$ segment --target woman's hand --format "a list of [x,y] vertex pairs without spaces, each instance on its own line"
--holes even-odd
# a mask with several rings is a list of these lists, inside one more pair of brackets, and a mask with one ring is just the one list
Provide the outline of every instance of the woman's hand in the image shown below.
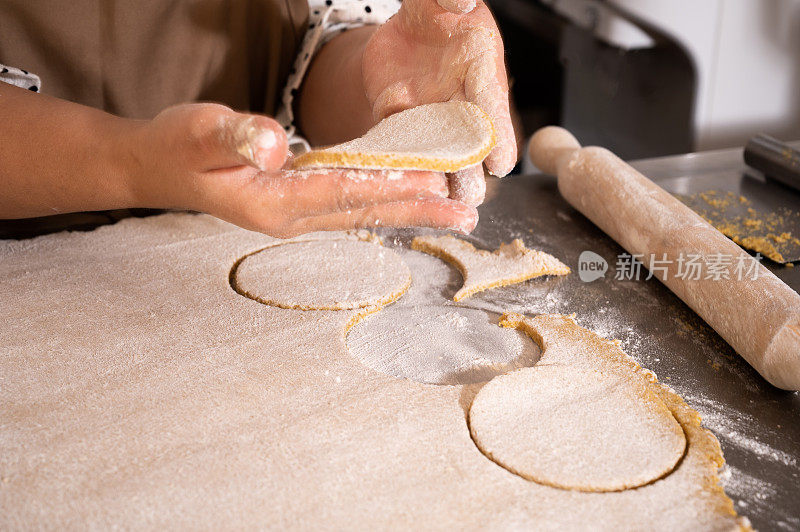
[[179,208],[203,211],[246,228],[285,238],[311,231],[381,226],[426,226],[470,232],[477,222],[477,214],[472,207],[447,199],[448,191],[444,175],[433,172],[411,172],[336,170],[291,171],[282,169],[288,154],[287,140],[283,130],[272,118],[237,113],[224,106],[213,104],[186,104],[167,109],[152,120],[136,128],[127,150],[131,168],[135,168],[136,203],[149,206]]
[[[517,162],[517,147],[509,109],[508,84],[505,70],[503,42],[492,15],[484,3],[476,0],[422,0],[404,0],[398,13],[380,27],[369,26],[348,31],[329,42],[315,58],[304,85],[299,108],[300,121],[304,132],[314,143],[329,144],[354,138],[385,116],[417,105],[453,100],[465,100],[475,103],[491,116],[498,135],[498,144],[485,160],[487,171],[498,176],[505,176]],[[481,203],[485,189],[483,169],[481,165],[450,175],[450,197],[474,205]]]
[[481,0],[464,0],[405,0],[397,14],[376,30],[368,42],[363,57],[364,86],[376,121],[398,111],[423,104],[453,100],[467,100],[481,107],[492,119],[498,134],[498,144],[484,162],[492,175],[504,176],[514,167],[517,156],[516,143],[509,109],[508,86],[504,63],[504,51],[502,39],[491,13]]

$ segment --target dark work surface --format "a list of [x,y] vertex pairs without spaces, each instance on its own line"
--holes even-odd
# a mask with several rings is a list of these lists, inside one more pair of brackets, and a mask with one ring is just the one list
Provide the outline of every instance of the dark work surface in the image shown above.
[[[574,273],[564,278],[541,279],[510,287],[489,291],[476,298],[474,305],[534,314],[547,312],[576,313],[579,323],[605,336],[622,339],[624,349],[640,363],[657,374],[660,381],[674,388],[703,416],[704,424],[719,438],[728,466],[722,475],[727,494],[735,501],[737,511],[761,530],[800,530],[800,397],[797,393],[782,391],[768,384],[690,309],[657,280],[614,280],[616,257],[625,251],[564,201],[558,193],[554,177],[533,175],[491,181],[486,203],[480,208],[481,220],[470,240],[479,246],[491,249],[513,238],[523,238],[526,244],[552,253],[577,271],[578,256],[587,249],[607,259],[610,268],[605,277],[586,284]],[[727,172],[731,183],[741,178],[741,150],[639,161],[635,166],[668,189],[695,178],[702,179],[703,174]],[[771,270],[796,290],[800,287],[800,269],[766,264]]]

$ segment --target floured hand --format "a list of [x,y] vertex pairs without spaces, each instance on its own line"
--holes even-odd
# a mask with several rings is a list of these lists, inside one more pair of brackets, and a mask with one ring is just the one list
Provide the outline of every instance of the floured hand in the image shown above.
[[317,170],[293,171],[282,169],[289,153],[284,131],[273,119],[264,116],[240,114],[217,104],[188,104],[167,109],[150,122],[144,122],[135,129],[129,151],[135,162],[136,175],[130,181],[136,184],[137,203],[142,206],[179,208],[203,211],[244,227],[279,237],[289,237],[312,231],[382,226],[425,226],[470,232],[477,222],[477,213],[474,208],[448,198],[447,181],[442,173],[353,170]]
[[[363,56],[364,87],[376,121],[395,112],[418,105],[455,99],[472,101],[491,116],[498,134],[498,144],[485,161],[486,168],[492,175],[505,176],[517,162],[516,140],[510,116],[507,79],[505,70],[503,42],[492,15],[483,1],[466,0],[405,0],[397,14],[375,31],[366,46]],[[483,169],[479,167],[451,176],[451,197],[473,204],[481,203],[483,187],[474,182],[483,180]]]

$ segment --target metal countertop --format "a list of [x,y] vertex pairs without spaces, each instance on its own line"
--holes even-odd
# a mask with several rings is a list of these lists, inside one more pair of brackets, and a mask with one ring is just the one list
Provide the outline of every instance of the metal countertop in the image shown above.
[[[487,201],[480,209],[481,221],[469,240],[489,250],[514,238],[523,238],[526,244],[554,254],[576,271],[580,252],[591,250],[608,260],[609,269],[604,278],[584,284],[575,273],[564,278],[540,279],[512,287],[489,291],[465,302],[467,306],[532,314],[549,312],[576,313],[578,322],[604,336],[622,339],[624,349],[645,367],[654,371],[660,381],[674,388],[703,416],[704,424],[720,439],[727,465],[721,478],[740,515],[747,516],[758,530],[800,530],[800,394],[776,389],[766,382],[690,309],[657,280],[615,280],[615,263],[624,250],[562,199],[551,176],[529,175],[489,181]],[[746,186],[742,150],[726,150],[637,161],[631,164],[672,193],[694,192],[691,187],[724,182],[730,191]],[[765,261],[766,266],[796,290],[800,289],[800,267],[789,268]]]

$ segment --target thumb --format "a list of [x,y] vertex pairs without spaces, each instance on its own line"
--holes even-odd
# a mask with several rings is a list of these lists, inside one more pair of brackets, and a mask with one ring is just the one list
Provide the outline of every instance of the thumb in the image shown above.
[[218,152],[211,157],[215,164],[220,168],[245,164],[263,171],[279,170],[285,162],[288,155],[288,143],[286,135],[282,127],[274,120],[265,116],[232,113],[220,119],[216,135],[219,140],[217,145]]

